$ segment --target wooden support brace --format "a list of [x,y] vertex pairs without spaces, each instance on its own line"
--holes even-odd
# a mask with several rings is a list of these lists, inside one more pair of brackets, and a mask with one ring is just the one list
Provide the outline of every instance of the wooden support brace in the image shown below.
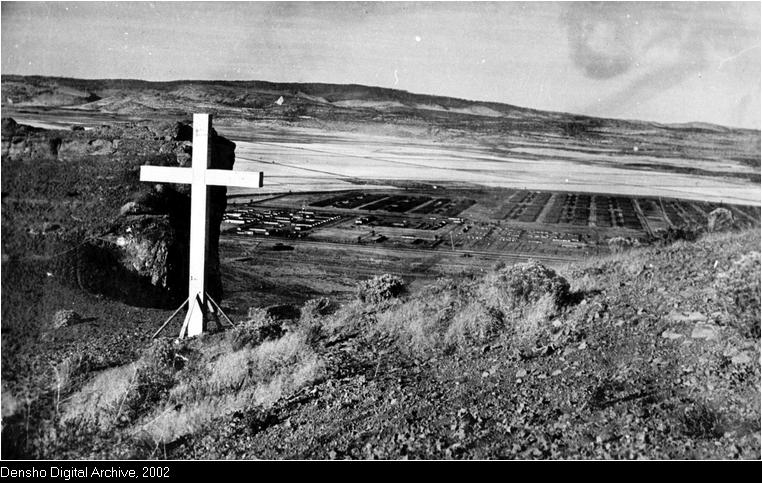
[[170,322],[187,304],[189,300],[187,297],[184,302],[181,305],[165,322],[152,336],[151,339],[155,339],[164,329]]
[[236,327],[236,324],[232,322],[232,321],[216,302],[212,297],[210,297],[208,293],[206,295],[208,300],[212,303],[215,308],[229,323],[232,327]]

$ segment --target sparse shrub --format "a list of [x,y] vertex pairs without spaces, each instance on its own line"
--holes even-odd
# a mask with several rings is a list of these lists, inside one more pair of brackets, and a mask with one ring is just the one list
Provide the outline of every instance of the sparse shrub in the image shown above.
[[336,311],[336,307],[328,298],[312,299],[307,301],[302,308],[297,330],[304,334],[306,340],[309,345],[314,346],[320,339],[326,335],[326,329],[325,324],[327,316]]
[[282,324],[267,313],[266,309],[255,309],[253,308],[249,310],[249,319],[238,323],[236,327],[229,331],[227,337],[233,350],[238,350],[244,347],[257,345],[268,339],[275,339],[283,335],[284,331]]
[[174,366],[175,360],[179,350],[179,344],[173,339],[164,338],[152,340],[148,347],[144,350],[141,356],[141,360],[144,365],[160,367],[167,366]]
[[613,237],[607,240],[607,244],[612,252],[620,252],[628,250],[640,246],[640,242],[636,239],[625,237],[617,236],[619,237]]
[[359,300],[363,302],[373,303],[377,303],[394,298],[397,298],[405,292],[405,284],[403,280],[396,276],[388,274],[384,274],[359,283],[357,287],[357,295]]
[[301,309],[301,320],[302,320],[325,316],[335,311],[335,306],[328,298],[323,297],[315,299],[311,299],[306,302]]
[[658,231],[654,233],[654,241],[658,244],[663,246],[670,245],[677,242],[682,241],[692,242],[697,240],[702,233],[702,228],[694,228],[682,227],[676,228],[670,227],[667,229]]
[[550,296],[558,303],[562,303],[567,299],[569,292],[569,284],[566,279],[559,275],[553,270],[535,261],[522,264],[518,264],[486,275],[482,283],[479,291],[489,305],[500,309],[506,313],[533,303],[546,296]]
[[722,419],[719,413],[704,403],[698,402],[692,402],[682,408],[682,412],[677,416],[682,427],[682,431],[688,436],[695,438],[706,439],[713,439],[720,438],[724,432]]

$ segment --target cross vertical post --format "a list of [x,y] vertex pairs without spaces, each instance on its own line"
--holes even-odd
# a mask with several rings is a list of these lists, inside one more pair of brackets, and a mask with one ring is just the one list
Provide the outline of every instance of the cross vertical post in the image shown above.
[[205,329],[206,301],[205,266],[207,243],[209,232],[207,216],[209,199],[208,186],[206,182],[206,172],[211,166],[211,147],[209,142],[210,120],[210,114],[193,114],[193,142],[192,165],[191,201],[189,264],[189,283],[188,296],[191,304],[201,304],[201,306],[189,311],[186,317],[187,336],[193,336],[201,334]]

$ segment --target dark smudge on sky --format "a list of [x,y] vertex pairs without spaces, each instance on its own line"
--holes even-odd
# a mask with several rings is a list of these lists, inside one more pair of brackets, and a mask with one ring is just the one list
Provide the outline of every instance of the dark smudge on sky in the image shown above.
[[[591,79],[602,80],[627,77],[627,81],[617,91],[585,108],[586,112],[601,113],[626,112],[633,104],[640,103],[709,69],[710,51],[730,58],[752,45],[759,44],[758,32],[746,32],[738,29],[740,12],[730,3],[719,7],[721,15],[708,16],[686,13],[685,9],[668,3],[634,3],[624,2],[598,3],[574,3],[568,4],[561,18],[567,29],[571,58],[575,66]],[[738,109],[743,110],[747,107],[739,102]]]
[[590,78],[605,79],[627,72],[632,65],[632,33],[630,28],[623,22],[617,9],[606,5],[584,4],[574,4],[569,6],[564,18],[567,26],[570,47],[572,58],[576,66],[583,70]]

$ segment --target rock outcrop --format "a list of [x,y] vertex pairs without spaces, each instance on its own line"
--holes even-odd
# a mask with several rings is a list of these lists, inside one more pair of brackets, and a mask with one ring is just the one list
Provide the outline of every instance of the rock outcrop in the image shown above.
[[[98,207],[99,213],[71,211],[71,216],[62,217],[68,226],[54,233],[61,239],[71,235],[68,242],[77,248],[54,247],[38,255],[54,257],[53,271],[54,275],[87,291],[112,297],[133,305],[170,307],[181,303],[187,295],[190,215],[190,185],[141,183],[138,178],[139,166],[144,164],[190,167],[192,155],[192,126],[187,123],[120,124],[87,130],[45,130],[19,124],[6,117],[2,122],[2,156],[4,165],[13,167],[15,163],[39,162],[41,167],[57,174],[62,195],[76,189],[78,203],[86,203],[88,196],[97,197],[108,196]],[[212,187],[209,191],[209,231],[206,280],[208,293],[219,303],[223,295],[219,266],[219,228],[226,205],[226,187]],[[235,144],[213,131],[210,138],[212,168],[232,170],[235,159]],[[98,166],[97,180],[87,179],[98,192],[91,195],[82,190],[83,180],[79,170],[81,166]],[[31,228],[22,232],[35,241],[44,238],[51,231],[32,226],[41,215],[30,216]],[[40,196],[40,194],[18,192],[9,196]],[[19,223],[28,222],[19,215]],[[75,228],[72,221],[81,220]]]
[[[122,273],[120,284],[107,290],[111,295],[138,305],[172,305],[180,303],[187,295],[190,218],[190,186],[179,184],[146,184],[146,189],[136,198],[124,204],[108,235],[83,249],[94,251],[109,251],[110,265]],[[208,293],[219,302],[223,297],[219,261],[219,243],[220,225],[226,206],[226,187],[211,187],[209,191],[209,238],[207,242],[206,276]],[[169,129],[159,132],[161,143],[159,153],[171,156],[159,158],[166,165],[190,167],[192,152],[192,126],[178,123]],[[212,148],[212,168],[232,170],[235,159],[235,144],[213,132],[210,141]],[[94,257],[103,263],[104,253]],[[138,283],[134,286],[124,286],[130,280]]]
[[11,118],[2,118],[2,138],[1,155],[10,159],[29,159],[46,160],[73,159],[79,156],[113,155],[119,147],[119,139],[113,139],[113,134],[108,133],[108,128],[87,132],[80,126],[74,126],[80,129],[53,131],[20,124]]
[[14,159],[24,157],[49,159],[53,159],[57,158],[59,149],[62,141],[59,137],[52,137],[44,134],[45,130],[25,125],[18,124],[13,118],[2,118],[2,134],[1,153],[3,157],[8,157]]

